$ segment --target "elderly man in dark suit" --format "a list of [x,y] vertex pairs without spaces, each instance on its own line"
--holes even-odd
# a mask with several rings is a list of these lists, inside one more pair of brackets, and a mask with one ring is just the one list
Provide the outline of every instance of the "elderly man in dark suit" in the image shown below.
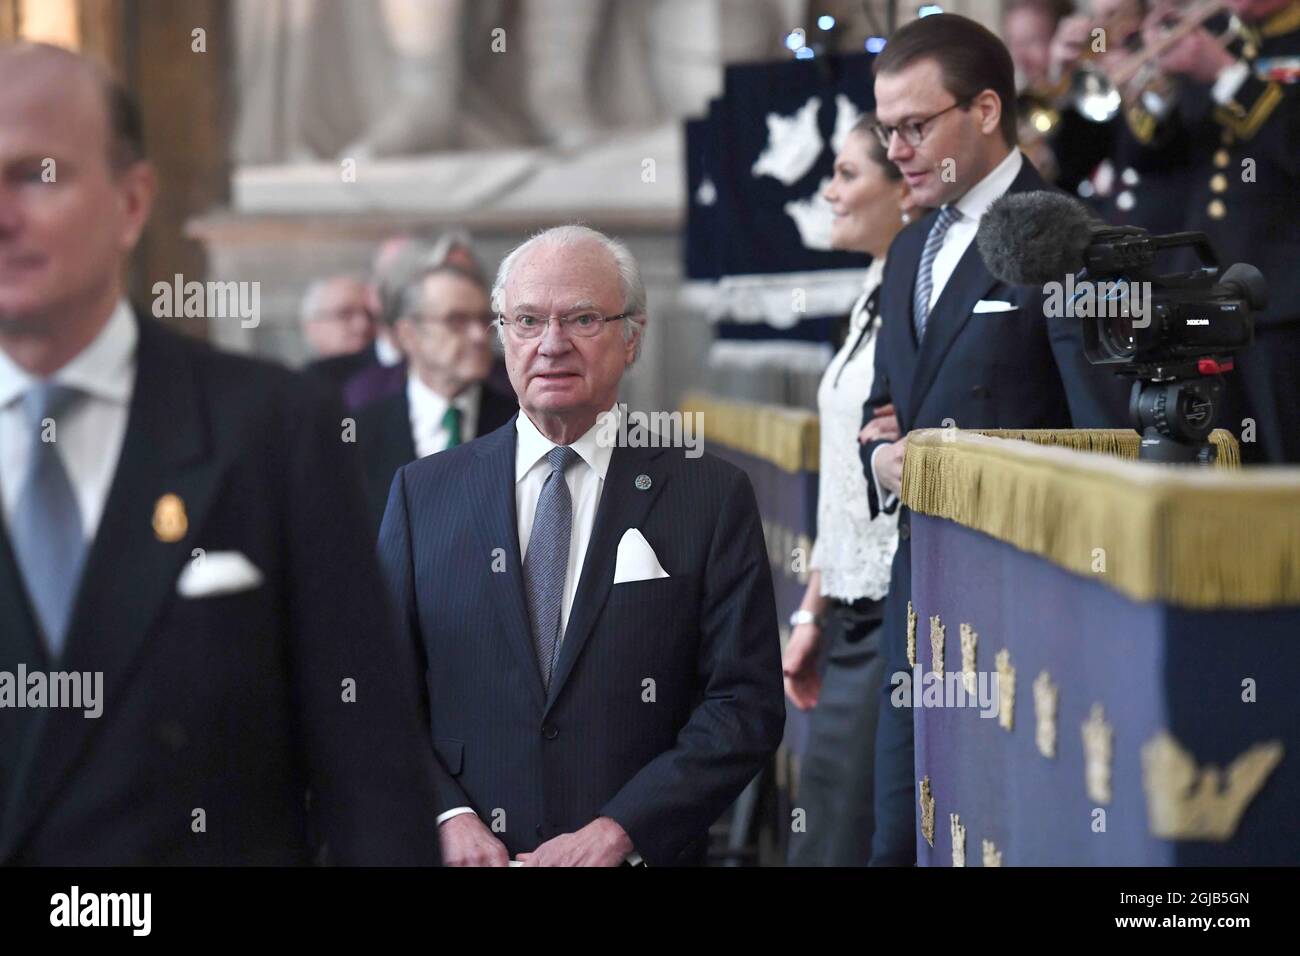
[[[280,367],[216,352],[135,314],[122,297],[120,275],[148,217],[155,183],[130,98],[87,60],[51,46],[0,48],[0,492],[5,510],[0,545],[0,672],[27,674],[27,708],[0,710],[0,863],[49,865],[365,863],[431,863],[437,861],[432,761],[417,724],[417,679],[409,649],[386,618],[381,582],[367,533],[359,477],[341,441],[341,408]],[[31,675],[103,675],[93,718],[50,697],[32,707]]]
[[431,264],[414,272],[398,286],[386,288],[384,309],[397,315],[392,331],[408,360],[405,387],[365,406],[356,413],[358,447],[362,453],[372,525],[377,535],[382,520],[392,479],[398,468],[418,458],[451,448],[497,429],[511,419],[518,407],[513,395],[506,396],[485,384],[493,359],[490,340],[493,317],[489,309],[488,292],[478,274],[453,264]]
[[[911,429],[941,427],[989,428],[1127,427],[1126,390],[1116,378],[1087,365],[1076,319],[1043,316],[1043,290],[1005,286],[990,275],[973,240],[980,218],[995,199],[1006,192],[1048,188],[1016,145],[1014,73],[1007,49],[988,30],[961,16],[941,13],[907,24],[894,35],[876,62],[877,133],[920,204],[936,210],[902,231],[891,246],[881,288],[882,330],[877,348],[874,387],[864,409],[864,425],[885,405],[893,404],[903,437],[896,441],[868,440],[861,450],[873,512],[896,508],[907,438]],[[883,686],[877,735],[876,818],[872,865],[914,863],[916,785],[913,768],[912,713],[891,703],[892,679]],[[911,571],[910,525],[903,508],[885,615],[886,674],[908,671],[905,635]]]
[[745,474],[709,455],[690,459],[679,449],[621,440],[617,389],[625,369],[633,363],[644,327],[645,295],[635,261],[623,245],[584,227],[566,226],[544,232],[512,252],[501,264],[492,300],[499,305],[508,370],[522,409],[511,426],[470,444],[406,465],[394,480],[381,534],[381,560],[393,597],[427,669],[426,717],[436,755],[440,839],[445,862],[454,865],[505,865],[511,856],[528,865],[686,864],[703,861],[708,829],[768,760],[782,737],[784,711],[773,591],[754,494]]

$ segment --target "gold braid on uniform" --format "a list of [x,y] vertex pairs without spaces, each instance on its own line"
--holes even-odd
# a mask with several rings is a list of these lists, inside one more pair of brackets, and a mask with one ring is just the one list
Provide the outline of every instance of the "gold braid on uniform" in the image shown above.
[[[1248,108],[1235,97],[1226,105],[1215,106],[1213,118],[1239,140],[1249,140],[1255,135],[1284,98],[1282,84],[1272,80],[1256,95]],[[1252,66],[1263,40],[1285,35],[1300,29],[1300,3],[1293,3],[1258,25],[1242,24],[1243,60]],[[1252,74],[1238,91],[1238,96],[1245,90],[1259,83]]]

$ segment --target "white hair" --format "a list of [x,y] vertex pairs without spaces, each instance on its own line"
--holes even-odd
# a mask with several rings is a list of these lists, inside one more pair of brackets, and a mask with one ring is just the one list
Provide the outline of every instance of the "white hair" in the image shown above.
[[[491,291],[492,309],[501,314],[504,310],[504,291],[512,270],[520,258],[533,249],[543,246],[571,246],[592,242],[605,249],[612,257],[618,271],[623,301],[622,311],[630,317],[622,323],[624,342],[636,339],[633,362],[639,357],[646,319],[647,295],[638,264],[632,253],[624,243],[590,227],[577,224],[566,224],[546,229],[534,235],[510,251],[500,263]],[[504,329],[498,326],[498,335],[503,335]]]
[[307,323],[319,310],[326,290],[331,284],[341,281],[348,281],[364,287],[367,283],[366,277],[353,273],[343,273],[316,279],[310,282],[303,295],[300,305],[300,320]]

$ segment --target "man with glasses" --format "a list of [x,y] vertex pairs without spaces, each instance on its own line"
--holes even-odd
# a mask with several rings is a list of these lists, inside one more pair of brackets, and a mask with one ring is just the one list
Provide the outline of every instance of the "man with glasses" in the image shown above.
[[398,468],[414,460],[451,448],[502,427],[515,413],[518,403],[484,384],[492,365],[491,337],[493,321],[486,289],[478,274],[448,262],[419,271],[402,284],[385,290],[384,312],[395,317],[390,322],[396,342],[407,359],[406,386],[367,405],[357,412],[357,443],[363,458],[369,508],[375,533],[379,529],[393,476]]
[[[1006,286],[990,276],[973,241],[983,212],[1003,193],[1049,188],[1017,147],[1013,61],[999,39],[977,23],[959,15],[937,14],[906,24],[889,41],[875,63],[876,132],[919,203],[935,211],[903,230],[891,245],[881,288],[882,324],[873,389],[864,409],[864,426],[878,408],[893,402],[903,436],[897,441],[872,440],[861,448],[873,514],[897,508],[908,431],[915,428],[1046,428],[1127,426],[1126,391],[1117,379],[1093,369],[1085,360],[1077,320],[1043,316],[1043,290]],[[906,657],[906,621],[911,592],[910,521],[904,507],[885,612],[886,681],[877,733],[876,826],[872,865],[906,865],[915,862],[917,786],[913,771],[912,711],[892,706],[893,675],[911,670]]]
[[471,444],[402,467],[393,483],[380,537],[381,561],[395,605],[426,667],[425,717],[434,748],[440,845],[446,865],[659,865],[702,863],[709,828],[767,762],[781,739],[784,717],[778,635],[770,571],[754,494],[745,473],[707,454],[692,459],[663,441],[619,443],[618,387],[636,357],[645,325],[646,297],[636,262],[624,245],[586,227],[562,226],[528,240],[502,261],[494,288],[508,372],[522,409],[512,425]]
[[362,357],[375,338],[374,318],[372,314],[370,286],[359,276],[339,275],[313,281],[304,295],[299,316],[304,338],[316,358],[325,359],[353,356]]

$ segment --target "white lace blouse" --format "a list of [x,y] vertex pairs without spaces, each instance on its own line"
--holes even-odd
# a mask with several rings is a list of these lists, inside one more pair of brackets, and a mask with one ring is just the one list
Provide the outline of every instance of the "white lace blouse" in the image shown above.
[[809,566],[821,572],[821,594],[847,603],[863,597],[879,601],[887,593],[892,559],[897,546],[897,515],[883,515],[871,520],[857,437],[862,425],[863,406],[871,390],[879,315],[868,309],[868,300],[880,284],[885,261],[877,258],[869,268],[863,293],[852,310],[848,337],[824,373],[817,393],[820,422],[820,463],[817,536]]

